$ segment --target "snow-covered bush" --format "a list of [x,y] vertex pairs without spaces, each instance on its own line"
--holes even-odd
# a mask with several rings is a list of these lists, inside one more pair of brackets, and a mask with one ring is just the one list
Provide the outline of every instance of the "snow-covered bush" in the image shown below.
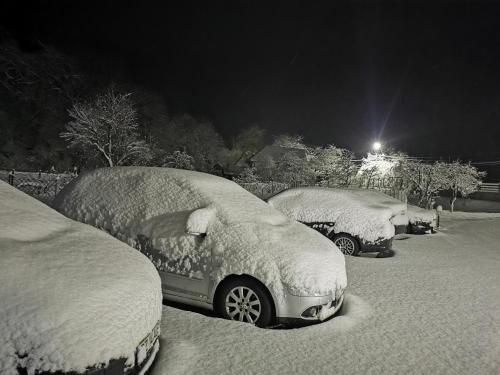
[[185,152],[177,150],[170,154],[167,154],[164,160],[163,166],[166,167],[191,170],[194,169],[194,158]]
[[236,183],[241,184],[255,183],[259,182],[259,177],[256,172],[256,168],[254,167],[248,167],[244,169],[243,169],[242,173],[236,178],[234,180]]

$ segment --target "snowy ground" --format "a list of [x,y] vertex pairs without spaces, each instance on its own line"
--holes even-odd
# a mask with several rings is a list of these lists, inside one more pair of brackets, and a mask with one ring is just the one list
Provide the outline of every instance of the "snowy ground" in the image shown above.
[[442,231],[433,235],[407,236],[393,244],[397,252],[395,257],[382,259],[347,257],[349,292],[341,315],[321,324],[297,329],[260,329],[250,325],[228,321],[166,306],[163,311],[162,346],[151,375],[170,374],[500,374],[500,215],[461,214],[455,215],[446,214],[441,219]]

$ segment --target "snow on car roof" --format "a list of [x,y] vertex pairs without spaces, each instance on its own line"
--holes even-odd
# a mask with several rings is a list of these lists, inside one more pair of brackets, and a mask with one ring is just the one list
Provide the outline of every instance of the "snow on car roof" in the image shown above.
[[384,204],[381,196],[365,190],[357,189],[342,189],[315,187],[306,187],[290,189],[276,195],[268,200],[269,204],[276,208],[288,216],[305,223],[324,222],[336,223],[334,228],[336,233],[344,232],[355,235],[368,242],[374,242],[381,239],[394,237],[394,226],[390,219],[395,215],[396,205],[389,207]]
[[45,205],[1,181],[0,184],[0,270],[0,374],[17,374],[17,367],[24,368],[31,374],[36,370],[51,371],[83,371],[88,367],[107,363],[111,359],[125,358],[132,366],[137,345],[152,329],[161,316],[161,289],[159,275],[146,257],[103,232],[84,224],[73,222]]
[[[65,214],[75,219],[86,208],[80,206],[78,202],[80,197],[85,196],[85,203],[100,206],[105,206],[111,216],[96,218],[100,223],[88,222],[102,228],[113,227],[114,222],[125,221],[129,226],[140,220],[146,220],[172,210],[172,206],[190,210],[208,206],[215,203],[219,211],[224,213],[224,219],[233,222],[252,221],[256,220],[279,224],[289,220],[281,214],[232,181],[208,174],[192,171],[169,168],[141,167],[116,167],[98,169],[81,175],[57,196],[54,202],[54,207],[64,207]],[[132,198],[131,191],[141,191],[141,196],[136,196]],[[190,194],[178,194],[186,191]]]
[[370,189],[363,189],[352,188],[348,189],[337,189],[340,193],[345,192],[364,201],[372,207],[376,207],[377,204],[386,208],[390,208],[393,214],[405,213],[407,208],[407,204],[399,200],[379,191]]

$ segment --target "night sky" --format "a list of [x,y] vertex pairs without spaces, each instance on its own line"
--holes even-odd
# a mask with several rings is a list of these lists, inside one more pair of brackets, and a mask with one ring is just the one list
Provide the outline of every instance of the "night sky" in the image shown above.
[[255,123],[267,129],[270,134],[289,133],[304,134],[306,142],[313,144],[331,143],[360,152],[366,151],[375,138],[413,155],[482,160],[500,160],[500,3],[477,1],[466,2],[452,1],[406,2],[317,2],[313,1],[259,2],[252,1],[152,3],[138,2],[110,2],[40,1],[36,7],[18,3],[2,11],[2,23],[20,39],[38,38],[78,58],[86,69],[142,85],[164,96],[170,113],[187,112],[211,119],[218,131],[229,138],[243,128]]

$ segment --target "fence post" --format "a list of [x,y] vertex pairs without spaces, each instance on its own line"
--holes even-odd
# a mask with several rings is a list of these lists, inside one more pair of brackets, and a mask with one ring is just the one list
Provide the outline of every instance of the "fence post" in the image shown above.
[[55,181],[55,191],[54,196],[58,195],[57,194],[58,187],[59,175],[57,175]]

